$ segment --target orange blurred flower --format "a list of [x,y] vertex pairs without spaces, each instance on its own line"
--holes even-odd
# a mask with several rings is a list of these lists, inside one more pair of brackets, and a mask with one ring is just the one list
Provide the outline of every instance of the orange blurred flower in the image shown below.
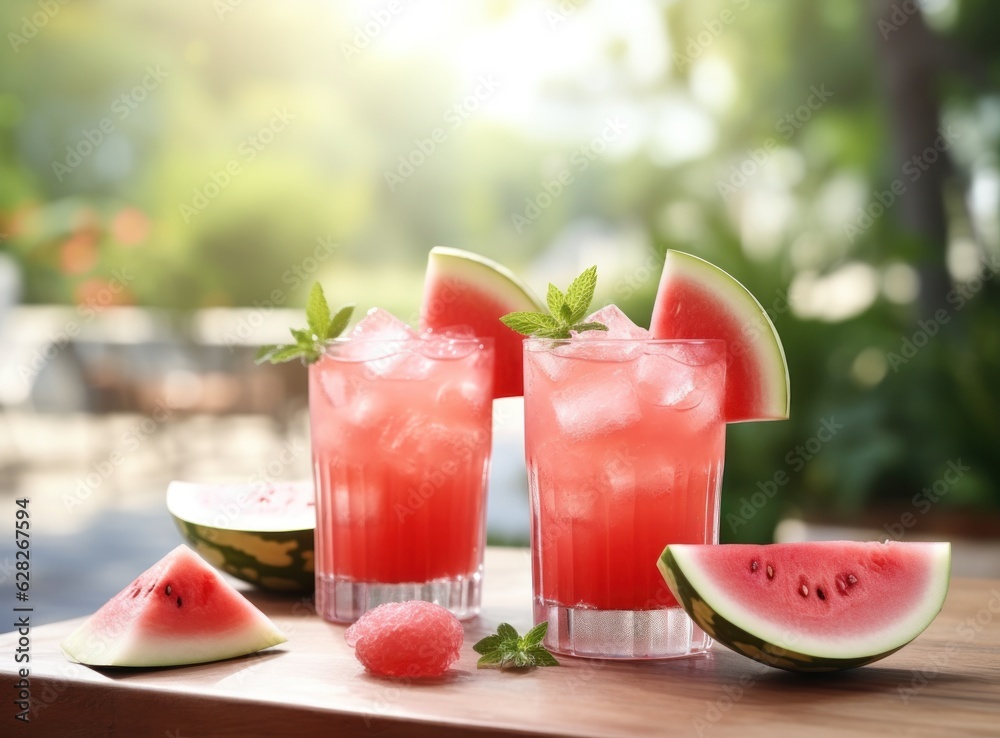
[[91,233],[81,232],[73,235],[61,245],[59,255],[60,267],[66,274],[80,274],[90,271],[97,264],[98,252],[95,238]]
[[150,222],[148,217],[143,211],[133,207],[128,207],[119,211],[112,220],[110,229],[115,240],[123,245],[130,246],[137,245],[146,239],[150,230]]

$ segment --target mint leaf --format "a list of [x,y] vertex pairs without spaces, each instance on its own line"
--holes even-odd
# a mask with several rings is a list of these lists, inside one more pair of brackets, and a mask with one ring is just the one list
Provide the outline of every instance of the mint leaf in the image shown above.
[[507,667],[520,668],[536,666],[556,666],[559,662],[541,644],[547,631],[547,621],[534,626],[522,639],[512,626],[502,622],[498,627],[498,632],[482,639],[473,646],[474,651],[482,655],[477,663],[477,668],[496,666],[502,669]]
[[259,364],[265,361],[273,363],[281,363],[289,361],[302,356],[301,348],[295,343],[290,345],[274,345],[261,347],[257,354],[255,361]]
[[598,322],[591,322],[587,323],[581,323],[571,326],[570,331],[581,332],[593,330],[604,331],[608,331],[608,327]]
[[582,320],[585,316],[593,299],[597,281],[597,269],[596,265],[587,269],[571,283],[566,293],[566,301],[571,311],[571,317],[568,322],[574,323]]
[[546,302],[549,310],[549,314],[537,312],[515,312],[503,316],[499,319],[511,329],[523,335],[541,338],[564,339],[571,338],[570,331],[607,330],[607,327],[599,323],[580,323],[588,311],[596,288],[596,265],[586,270],[573,281],[565,293],[549,283]]
[[521,645],[526,648],[530,648],[541,644],[547,631],[548,624],[546,620],[530,629],[521,640]]
[[505,623],[501,623],[498,627],[498,636],[504,641],[517,641],[519,637],[515,628],[509,624]]
[[504,641],[500,635],[495,634],[486,637],[482,639],[473,646],[474,651],[481,654],[486,654],[500,649]]
[[553,337],[552,332],[559,332],[561,326],[560,322],[551,316],[540,313],[528,312],[515,312],[502,316],[500,320],[506,325],[517,332],[526,335],[534,335],[544,337]]
[[311,288],[306,307],[306,313],[308,328],[317,339],[323,340],[329,337],[328,332],[331,320],[330,309],[320,283],[315,282]]
[[325,338],[330,339],[335,338],[340,336],[346,328],[356,306],[352,304],[343,307],[332,317],[327,326]]
[[270,356],[284,347],[277,345],[271,344],[269,345],[264,345],[259,348],[255,355],[255,362],[259,363],[263,361],[269,360]]
[[554,285],[549,282],[546,301],[549,310],[552,315],[557,315],[559,312],[562,305],[565,304],[565,295]]
[[479,658],[477,662],[477,668],[481,668],[485,666],[500,665],[503,660],[503,656],[500,651],[490,651],[492,652],[486,653]]
[[327,342],[341,335],[348,325],[354,308],[351,304],[340,309],[331,318],[331,311],[320,283],[314,283],[307,300],[306,313],[308,327],[304,329],[291,328],[290,332],[295,341],[291,344],[261,346],[255,357],[255,363],[260,364],[265,362],[280,363],[300,358],[306,364],[315,362],[323,355]]
[[543,647],[540,646],[525,650],[527,657],[533,661],[534,665],[545,667],[548,666],[557,666],[560,664],[551,653]]

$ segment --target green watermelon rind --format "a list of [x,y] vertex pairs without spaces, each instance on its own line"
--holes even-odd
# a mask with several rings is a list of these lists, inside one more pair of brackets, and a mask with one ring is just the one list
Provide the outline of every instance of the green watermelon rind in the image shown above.
[[443,277],[455,278],[474,285],[480,290],[500,297],[503,302],[510,303],[513,310],[532,311],[542,311],[544,308],[528,286],[508,268],[493,260],[475,253],[450,247],[436,246],[431,249],[428,258],[428,275],[438,278]]
[[[700,628],[721,644],[744,656],[772,667],[795,672],[825,672],[845,670],[866,665],[887,657],[912,641],[927,627],[941,609],[947,593],[950,567],[950,543],[938,544],[948,549],[936,562],[945,572],[934,579],[944,584],[925,598],[928,604],[919,620],[919,625],[898,629],[902,634],[896,642],[870,653],[847,656],[822,655],[784,647],[775,642],[783,639],[776,637],[762,637],[759,630],[755,634],[746,628],[754,628],[753,617],[745,611],[728,617],[724,614],[735,609],[732,602],[725,602],[724,592],[713,592],[708,597],[704,593],[706,582],[692,583],[692,572],[698,568],[692,561],[680,561],[685,557],[675,555],[684,546],[667,546],[657,562],[657,566],[667,585],[684,610]],[[740,620],[747,627],[742,627],[734,620]]]
[[726,419],[729,422],[741,422],[788,419],[790,411],[790,378],[784,349],[776,329],[767,312],[753,294],[736,279],[719,267],[697,256],[676,250],[667,250],[663,274],[671,274],[706,285],[716,299],[724,303],[728,312],[734,315],[746,316],[749,321],[746,325],[756,329],[757,339],[745,341],[744,345],[751,346],[761,379],[765,383],[763,388],[765,399],[756,417]]
[[252,518],[254,525],[223,524],[227,516],[189,502],[192,490],[202,485],[184,482],[172,482],[167,491],[167,508],[181,536],[199,555],[217,569],[265,590],[282,593],[312,593],[315,588],[315,517],[297,513],[284,518],[277,516]]
[[[215,567],[235,577],[264,589],[277,592],[300,593],[312,592],[315,586],[314,529],[283,531],[249,531],[215,528],[194,523],[172,514],[174,522],[182,536],[196,552]],[[262,562],[260,554],[255,555],[245,550],[255,545],[259,548],[270,545],[281,547],[291,561],[286,565],[270,565]],[[219,544],[219,533],[243,535],[247,545],[239,547]]]

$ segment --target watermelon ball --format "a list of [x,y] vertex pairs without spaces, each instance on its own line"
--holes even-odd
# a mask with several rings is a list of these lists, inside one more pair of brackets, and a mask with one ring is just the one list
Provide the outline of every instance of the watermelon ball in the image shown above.
[[434,677],[443,675],[459,658],[464,638],[464,631],[458,618],[446,608],[423,600],[383,604],[367,612],[345,631],[345,640],[355,651],[356,657],[368,670],[376,674],[393,677]]

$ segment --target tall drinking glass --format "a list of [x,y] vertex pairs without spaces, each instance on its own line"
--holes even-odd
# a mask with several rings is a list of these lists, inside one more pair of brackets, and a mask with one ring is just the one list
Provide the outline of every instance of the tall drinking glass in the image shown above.
[[723,415],[726,357],[724,342],[635,339],[554,340],[525,340],[525,431],[530,493],[534,620],[549,622],[546,647],[561,653],[589,657],[641,659],[677,657],[707,651],[712,641],[683,612],[658,573],[656,562],[666,544],[674,543],[717,543],[720,488],[724,456],[725,423]]
[[442,604],[463,619],[479,613],[485,533],[486,490],[491,444],[491,407],[494,352],[491,339],[468,338],[417,340],[352,339],[333,342],[326,354],[309,368],[309,397],[312,452],[317,510],[316,547],[316,603],[321,616],[333,622],[352,622],[369,609],[385,602],[419,599]]

